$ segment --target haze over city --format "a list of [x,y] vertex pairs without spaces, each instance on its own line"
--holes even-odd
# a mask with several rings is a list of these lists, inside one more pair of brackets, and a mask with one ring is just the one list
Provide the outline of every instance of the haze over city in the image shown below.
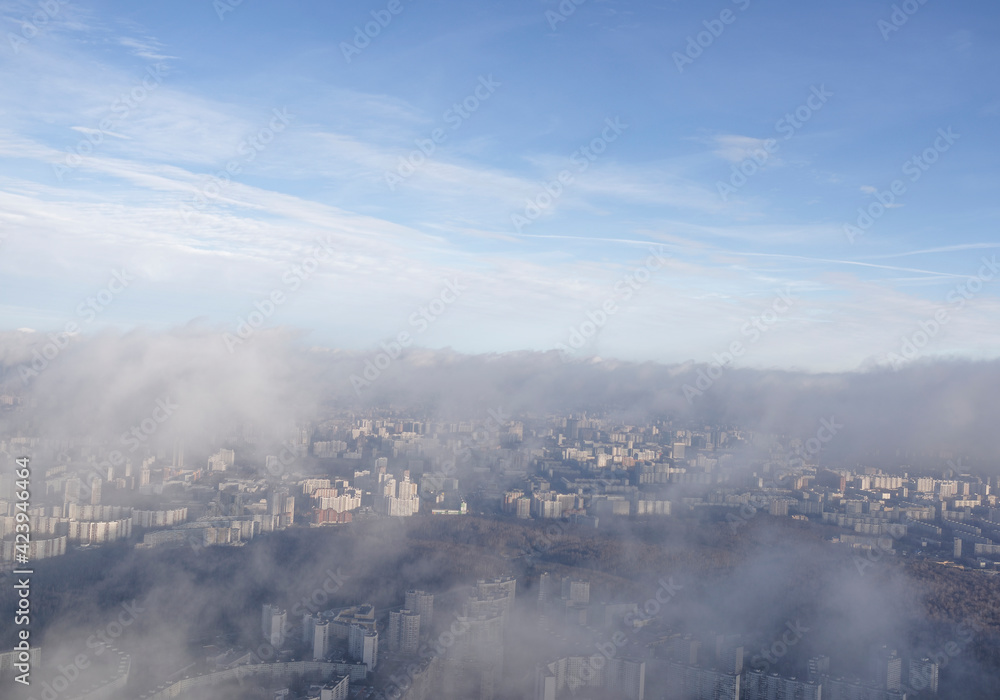
[[907,700],[995,698],[1000,682],[1000,464],[994,430],[1000,414],[1000,241],[997,230],[1000,11],[985,0],[810,3],[719,0],[715,4],[594,0],[300,2],[0,0],[0,676],[0,699],[35,700],[759,700]]

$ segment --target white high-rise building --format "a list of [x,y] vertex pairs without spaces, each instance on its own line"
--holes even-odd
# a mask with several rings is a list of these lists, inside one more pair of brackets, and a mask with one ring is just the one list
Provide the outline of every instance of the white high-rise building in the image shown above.
[[539,588],[538,600],[539,604],[543,606],[548,603],[553,599],[554,595],[555,582],[552,576],[548,572],[544,572],[540,575],[538,588]]
[[64,497],[64,503],[74,503],[79,502],[81,491],[81,483],[80,478],[74,478],[67,479],[65,484]]
[[566,601],[588,603],[589,601],[590,587],[589,582],[577,579],[564,578],[562,582],[562,598]]
[[262,635],[266,638],[270,637],[272,613],[272,607],[269,603],[265,603],[262,607],[262,614],[261,623]]
[[264,604],[262,611],[262,631],[263,635],[268,641],[271,646],[278,647],[283,645],[286,637],[287,629],[287,612],[269,604]]
[[420,616],[420,623],[422,632],[429,632],[433,618],[434,608],[434,595],[421,590],[410,590],[405,592],[405,608],[416,613]]
[[378,477],[378,484],[375,495],[374,508],[377,513],[394,517],[409,517],[419,512],[419,499],[417,495],[417,484],[410,481],[409,472],[405,471],[402,481],[397,482],[394,477],[380,470]]
[[315,622],[313,628],[313,659],[319,661],[325,660],[331,651],[330,626],[330,620],[323,619]]
[[284,610],[273,610],[271,628],[269,643],[276,648],[283,645],[286,637],[287,629],[287,612]]
[[313,640],[315,625],[319,618],[318,615],[307,613],[303,615],[302,630],[302,641],[307,644],[311,644]]
[[444,660],[442,687],[448,695],[484,700],[492,700],[499,689],[504,656],[503,644],[504,630],[504,615],[499,612],[493,615],[459,616],[456,621],[456,628],[464,630],[461,643],[450,647]]
[[921,659],[911,659],[908,664],[908,686],[918,693],[924,690],[926,690],[934,694],[938,693],[938,687],[939,665],[927,658]]
[[377,663],[378,647],[378,632],[368,631],[361,625],[355,624],[350,627],[348,642],[348,652],[351,659],[364,663],[369,671],[373,671]]
[[221,449],[208,458],[207,467],[209,471],[224,471],[233,466],[235,459],[235,455],[233,450],[225,449]]
[[881,645],[875,652],[871,661],[871,670],[876,682],[879,687],[889,690],[900,690],[902,682],[902,660],[895,651],[886,645]]
[[494,601],[494,607],[504,616],[505,620],[508,619],[513,608],[516,591],[516,579],[511,577],[502,577],[494,579],[477,581],[474,593],[470,598],[470,603],[476,600],[484,601],[489,600]]
[[389,621],[388,643],[390,650],[397,651],[404,654],[415,654],[419,646],[420,622],[420,615],[407,609],[403,609],[397,612],[390,612]]

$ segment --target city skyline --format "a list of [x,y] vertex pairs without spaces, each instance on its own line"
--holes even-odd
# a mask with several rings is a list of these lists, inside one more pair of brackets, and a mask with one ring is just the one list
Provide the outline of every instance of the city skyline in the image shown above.
[[[267,558],[267,549],[294,550],[311,540],[299,565],[309,572],[300,583],[267,584],[270,598],[258,610],[240,606],[243,633],[217,634],[195,654],[166,649],[190,674],[156,681],[134,670],[144,654],[129,626],[153,613],[145,597],[125,604],[120,623],[93,636],[111,648],[110,668],[82,653],[68,666],[45,661],[73,648],[72,636],[48,634],[29,665],[45,669],[43,689],[90,684],[99,697],[113,698],[122,687],[150,700],[201,687],[222,699],[234,682],[300,688],[310,697],[422,700],[442,691],[452,697],[499,698],[519,687],[520,697],[561,700],[584,688],[620,693],[631,700],[696,699],[758,700],[783,691],[804,698],[891,700],[937,695],[940,671],[949,693],[964,687],[954,674],[977,668],[965,653],[987,623],[984,614],[967,615],[953,627],[951,645],[908,636],[896,629],[883,581],[892,566],[933,567],[951,580],[988,580],[1000,567],[1000,479],[990,465],[976,467],[932,455],[924,466],[848,466],[827,448],[844,437],[839,423],[822,420],[811,438],[771,435],[732,425],[697,425],[657,418],[631,424],[601,416],[509,416],[491,421],[437,421],[419,413],[322,414],[290,431],[281,447],[237,433],[217,437],[223,447],[205,459],[183,449],[143,448],[141,468],[115,457],[114,444],[17,437],[0,442],[5,450],[30,450],[37,458],[19,460],[46,488],[32,503],[30,557],[42,571],[104,547],[110,556],[189,561],[184,567],[223,560],[225,547]],[[754,621],[754,605],[698,611],[704,580],[687,567],[653,568],[625,586],[603,568],[607,553],[566,565],[566,545],[620,547],[622,534],[632,531],[630,546],[662,549],[641,534],[692,526],[712,537],[746,543],[764,533],[789,560],[758,550],[763,562],[741,565],[733,587],[765,586],[757,595],[784,596],[771,568],[825,567],[819,579],[833,590],[852,589],[838,620],[819,599],[783,623]],[[463,568],[456,583],[410,588],[430,572],[391,576],[376,587],[362,583],[382,557],[371,544],[387,536],[406,557],[416,545],[459,536],[471,526],[504,533],[503,544],[487,555],[504,574],[484,579]],[[408,480],[412,469],[422,474],[410,491],[420,506],[398,510],[382,496]],[[315,547],[341,547],[362,537],[350,567],[313,554]],[[17,518],[0,516],[2,557],[11,561],[19,550],[9,537]],[[16,481],[0,476],[0,502],[10,502]],[[13,657],[0,657],[0,680],[10,677]],[[844,633],[857,643],[847,649],[835,640]],[[731,606],[735,589],[712,605]],[[151,511],[122,504],[142,501]]]

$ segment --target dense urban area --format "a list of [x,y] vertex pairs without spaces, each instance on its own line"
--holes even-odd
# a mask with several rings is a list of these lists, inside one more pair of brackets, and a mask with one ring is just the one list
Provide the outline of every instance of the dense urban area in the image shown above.
[[[586,698],[773,698],[893,700],[937,695],[942,672],[983,627],[970,619],[951,632],[954,642],[896,647],[893,639],[871,641],[849,665],[814,644],[799,644],[811,628],[796,618],[762,637],[738,629],[687,627],[665,614],[693,582],[662,570],[644,598],[609,584],[600,574],[545,559],[565,535],[592,532],[624,537],[627,528],[675,522],[703,523],[733,538],[765,522],[777,527],[809,527],[861,577],[903,558],[982,577],[996,575],[1000,561],[1000,510],[995,492],[998,478],[975,475],[951,455],[937,455],[937,470],[900,465],[895,471],[824,463],[825,449],[842,427],[835,415],[821,421],[811,438],[756,433],[738,426],[679,425],[667,417],[633,425],[588,415],[508,416],[499,405],[475,420],[442,422],[384,412],[346,413],[292,428],[279,444],[261,444],[252,430],[237,426],[206,454],[192,454],[180,440],[154,448],[159,415],[136,426],[115,444],[53,440],[25,433],[3,437],[0,483],[0,527],[4,562],[15,564],[15,458],[31,453],[30,561],[92,555],[96,547],[211,554],[295,532],[383,532],[386,524],[406,518],[425,527],[463,528],[462,521],[528,527],[533,535],[522,548],[498,547],[504,566],[481,578],[470,568],[468,579],[440,590],[408,588],[401,599],[382,607],[364,596],[344,601],[345,568],[336,561],[324,562],[322,581],[298,601],[279,594],[261,604],[245,600],[245,615],[256,632],[212,639],[180,673],[141,688],[129,674],[137,660],[122,642],[124,620],[86,647],[100,652],[77,666],[47,662],[47,642],[30,652],[52,698],[119,698],[224,697],[230,685],[245,697],[278,698]],[[526,635],[545,651],[524,658],[515,639]],[[6,413],[21,410],[17,396],[0,396]],[[14,652],[6,653],[0,674],[14,674]]]

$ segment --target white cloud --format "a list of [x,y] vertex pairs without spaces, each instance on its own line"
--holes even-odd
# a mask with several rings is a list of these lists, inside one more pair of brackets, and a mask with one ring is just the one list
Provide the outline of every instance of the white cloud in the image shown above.
[[[765,145],[768,139],[764,139],[737,135],[716,135],[714,139],[715,148],[713,153],[717,156],[732,163],[739,163],[755,155],[759,157],[761,153],[768,153]],[[769,154],[768,158],[769,162],[774,157]]]

